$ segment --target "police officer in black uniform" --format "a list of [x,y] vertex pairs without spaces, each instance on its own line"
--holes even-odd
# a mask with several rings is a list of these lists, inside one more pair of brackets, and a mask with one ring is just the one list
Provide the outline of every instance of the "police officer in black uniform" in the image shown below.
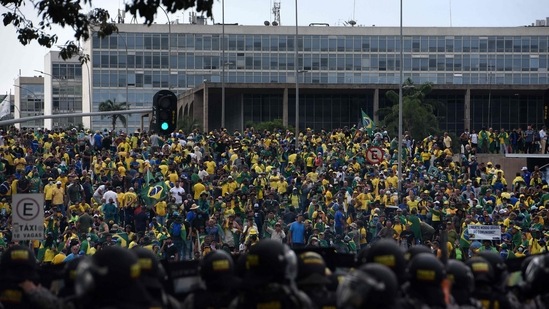
[[546,252],[546,254],[536,256],[531,259],[525,269],[523,275],[523,282],[520,287],[521,294],[527,302],[525,308],[545,308],[549,307],[549,291],[547,287],[547,284],[549,276],[549,256]]
[[456,305],[457,305],[462,309],[481,309],[482,307],[480,303],[475,299],[472,296],[475,286],[475,281],[474,276],[470,268],[462,262],[457,260],[448,260],[446,267],[447,273],[447,277],[451,284],[451,294]]
[[246,256],[246,275],[239,294],[232,302],[230,308],[301,308],[307,309],[313,307],[312,303],[308,296],[297,288],[295,282],[297,274],[297,258],[295,253],[286,245],[278,241],[269,239],[265,239],[252,246]]
[[465,264],[472,270],[475,280],[475,289],[472,294],[473,297],[479,301],[484,309],[503,309],[514,308],[507,299],[506,295],[501,293],[501,289],[497,286],[498,282],[492,266],[485,258],[478,256],[466,260]]
[[137,255],[139,264],[141,269],[141,273],[139,280],[143,285],[151,297],[153,304],[153,306],[171,309],[176,309],[181,308],[181,304],[171,295],[167,293],[164,287],[167,279],[167,275],[165,269],[159,262],[158,258],[151,250],[141,247],[136,247],[131,250]]
[[32,297],[32,293],[44,294],[46,289],[38,289],[38,284],[39,278],[38,271],[38,267],[34,253],[27,247],[18,245],[14,245],[7,249],[2,255],[0,259],[0,303],[3,307],[8,309],[13,308],[33,308]]
[[327,276],[327,268],[324,260],[321,255],[315,252],[303,252],[298,255],[298,274],[296,280],[298,288],[309,296],[316,308],[322,309],[335,308],[336,304],[336,295],[333,291],[329,291],[327,287],[330,282]]
[[396,276],[400,286],[404,283],[406,279],[405,273],[406,267],[406,262],[403,250],[397,245],[395,241],[388,239],[382,239],[377,241],[369,247],[362,249],[358,256],[357,261],[358,266],[368,263],[376,263],[384,265],[390,268]]
[[430,253],[420,253],[410,260],[407,270],[409,279],[404,289],[406,297],[399,306],[402,308],[447,308],[446,300],[442,284],[446,277],[446,271],[444,266],[440,260]]
[[115,246],[110,246],[97,251],[91,258],[87,258],[79,263],[77,270],[75,288],[79,301],[85,309],[91,308],[95,309],[102,308],[133,309],[147,309],[152,308],[154,304],[149,294],[142,284],[139,280],[141,273],[141,268],[136,254],[128,249]]
[[359,269],[351,271],[342,281],[338,286],[337,295],[337,308],[346,309],[387,309],[398,308],[398,296],[399,286],[397,278],[393,271],[386,266],[374,263],[362,265]]
[[207,254],[201,262],[200,267],[200,276],[205,286],[198,290],[188,295],[182,305],[183,308],[227,308],[234,298],[235,293],[238,289],[239,281],[236,276],[234,261],[230,254],[223,250],[216,250]]

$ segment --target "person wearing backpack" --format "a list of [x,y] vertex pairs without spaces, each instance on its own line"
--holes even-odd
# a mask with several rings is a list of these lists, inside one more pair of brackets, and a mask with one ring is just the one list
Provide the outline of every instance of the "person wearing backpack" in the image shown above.
[[185,254],[186,245],[187,237],[187,230],[185,224],[180,216],[176,214],[174,221],[170,224],[169,232],[174,244],[178,251],[180,260],[184,260],[186,255]]

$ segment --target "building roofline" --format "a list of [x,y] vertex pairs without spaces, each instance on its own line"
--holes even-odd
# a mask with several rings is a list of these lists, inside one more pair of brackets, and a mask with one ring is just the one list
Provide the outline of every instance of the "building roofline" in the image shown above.
[[[516,27],[404,27],[403,32],[404,36],[422,36],[429,35],[438,36],[442,35],[447,36],[508,36],[533,35],[548,36],[548,27],[534,27],[518,26]],[[167,33],[171,29],[171,33],[190,33],[203,34],[222,33],[222,26],[218,24],[214,25],[174,24],[155,24],[148,26],[140,24],[117,24],[119,32],[126,32]],[[399,35],[399,27],[378,27],[374,26],[362,27],[353,27],[331,26],[327,27],[305,26],[299,26],[299,35]],[[295,35],[295,26],[256,26],[225,24],[225,32],[229,34],[270,34]]]

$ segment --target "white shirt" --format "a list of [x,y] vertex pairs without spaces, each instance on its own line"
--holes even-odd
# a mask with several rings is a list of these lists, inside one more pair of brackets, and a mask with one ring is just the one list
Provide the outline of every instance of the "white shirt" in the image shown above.
[[471,135],[470,133],[471,143],[474,144],[478,144],[478,135],[476,133],[472,133]]
[[204,181],[206,177],[210,176],[209,175],[209,173],[207,171],[203,170],[202,170],[198,172],[198,175],[200,179]]
[[107,190],[103,195],[103,198],[107,204],[111,198],[113,200],[115,205],[118,207],[117,194],[117,193],[111,190]]
[[[169,192],[170,192],[171,196],[175,198],[175,203],[178,204],[182,204],[183,202],[183,195],[185,194],[185,190],[181,187],[175,187],[171,188]],[[179,193],[181,194],[178,194]]]
[[546,133],[542,128],[539,132],[540,139],[545,139],[547,138],[547,134]]
[[281,228],[280,232],[277,232],[276,229],[270,228],[272,227],[267,227],[267,232],[271,234],[271,239],[278,241],[282,243],[284,238],[286,237],[285,233]]

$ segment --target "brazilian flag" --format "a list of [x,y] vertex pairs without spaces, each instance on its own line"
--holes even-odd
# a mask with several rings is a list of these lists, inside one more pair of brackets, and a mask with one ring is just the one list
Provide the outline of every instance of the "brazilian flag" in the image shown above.
[[147,171],[145,179],[145,185],[141,193],[141,197],[145,203],[148,207],[152,207],[156,202],[162,200],[166,197],[169,190],[165,182],[162,181],[154,182],[150,171]]
[[372,135],[374,131],[375,125],[374,121],[361,109],[361,115],[362,127],[367,133],[370,137]]
[[125,247],[127,248],[129,244],[129,238],[127,233],[125,232],[119,232],[112,236],[113,240],[115,238],[120,239],[121,245],[120,243],[121,247]]

